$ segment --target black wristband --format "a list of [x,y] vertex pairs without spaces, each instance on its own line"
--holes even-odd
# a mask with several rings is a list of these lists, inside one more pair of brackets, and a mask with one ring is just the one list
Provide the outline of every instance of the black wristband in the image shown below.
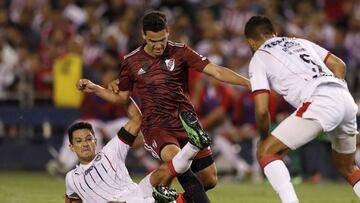
[[118,131],[118,133],[117,134],[119,139],[124,142],[124,143],[130,145],[131,147],[136,138],[136,136],[135,136],[130,133],[123,127]]

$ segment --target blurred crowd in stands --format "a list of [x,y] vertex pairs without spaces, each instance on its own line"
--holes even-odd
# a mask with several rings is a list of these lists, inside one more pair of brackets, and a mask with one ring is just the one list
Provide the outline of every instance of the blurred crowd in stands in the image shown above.
[[[160,10],[166,13],[169,20],[170,32],[170,40],[185,43],[215,63],[226,66],[247,77],[247,66],[252,54],[244,39],[243,30],[245,22],[254,14],[262,14],[271,18],[275,23],[279,36],[289,36],[306,38],[323,46],[345,61],[348,69],[347,78],[349,88],[359,104],[360,94],[360,0],[85,0],[2,0],[0,6],[0,105],[17,105],[23,107],[30,107],[42,105],[53,105],[57,107],[69,107],[90,110],[98,108],[95,104],[100,102],[75,90],[75,82],[80,78],[87,78],[99,84],[115,79],[123,56],[143,43],[140,22],[144,13],[154,9]],[[253,155],[257,136],[255,125],[253,99],[249,90],[220,83],[192,71],[189,83],[191,98],[205,129],[214,136],[215,151],[224,155],[237,177],[242,178],[253,175],[255,182],[262,178],[253,174],[260,173]],[[289,159],[288,163],[302,162],[293,167],[292,173],[304,173],[316,181],[320,180],[321,174],[330,174],[326,163],[320,163],[320,159],[327,163],[329,148],[328,143],[316,140],[297,152],[295,158]],[[293,110],[277,94],[271,94],[271,104],[272,118],[274,125],[283,119]],[[98,115],[100,120],[105,115]]]

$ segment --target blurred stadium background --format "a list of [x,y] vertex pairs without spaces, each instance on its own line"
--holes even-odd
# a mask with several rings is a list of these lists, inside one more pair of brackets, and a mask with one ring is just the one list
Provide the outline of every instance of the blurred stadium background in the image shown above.
[[[143,43],[140,29],[141,15],[155,8],[163,11],[168,15],[170,30],[170,40],[185,43],[214,62],[230,68],[247,77],[247,67],[251,54],[243,37],[243,25],[253,14],[264,14],[275,22],[278,34],[306,38],[321,45],[340,57],[347,63],[347,78],[349,89],[360,106],[360,0],[90,0],[0,0],[0,202],[62,202],[64,192],[63,169],[57,158],[67,126],[78,119],[108,123],[125,116],[121,109],[92,95],[84,95],[75,89],[75,82],[81,78],[87,78],[104,86],[117,76],[118,68],[123,56]],[[279,202],[264,178],[253,157],[257,135],[254,129],[253,101],[249,91],[238,87],[224,85],[191,71],[189,85],[191,97],[204,126],[213,135],[215,157],[219,170],[220,183],[217,188],[209,192],[212,202]],[[350,188],[334,169],[330,157],[330,145],[324,135],[287,156],[285,160],[290,170],[300,197],[306,202],[357,202]],[[128,159],[129,172],[135,177],[139,177],[158,164],[143,152],[132,151]],[[272,117],[274,127],[293,110],[277,95],[273,93],[271,101]],[[104,142],[112,135],[104,135]],[[145,164],[139,164],[138,158]]]

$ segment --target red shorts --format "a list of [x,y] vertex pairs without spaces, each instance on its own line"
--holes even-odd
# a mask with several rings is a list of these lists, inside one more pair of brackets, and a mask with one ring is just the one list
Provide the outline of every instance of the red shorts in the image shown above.
[[[160,153],[161,151],[166,145],[173,144],[181,148],[188,142],[188,138],[187,134],[185,130],[168,130],[161,128],[150,128],[152,129],[146,131],[146,135],[144,132],[145,148],[150,151],[155,158],[161,159],[160,157]],[[213,155],[211,150],[209,146],[208,148],[201,150],[195,157],[195,159],[199,159]]]

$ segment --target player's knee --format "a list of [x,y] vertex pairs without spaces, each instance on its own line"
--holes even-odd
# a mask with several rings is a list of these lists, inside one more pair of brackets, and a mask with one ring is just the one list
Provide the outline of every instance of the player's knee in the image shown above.
[[257,160],[259,161],[266,157],[266,156],[270,156],[269,155],[267,151],[267,148],[263,145],[265,144],[259,143],[257,147],[256,154]]
[[210,175],[204,180],[202,180],[203,188],[204,186],[205,191],[209,190],[213,188],[217,185],[218,179],[216,174],[212,174],[214,175]]

